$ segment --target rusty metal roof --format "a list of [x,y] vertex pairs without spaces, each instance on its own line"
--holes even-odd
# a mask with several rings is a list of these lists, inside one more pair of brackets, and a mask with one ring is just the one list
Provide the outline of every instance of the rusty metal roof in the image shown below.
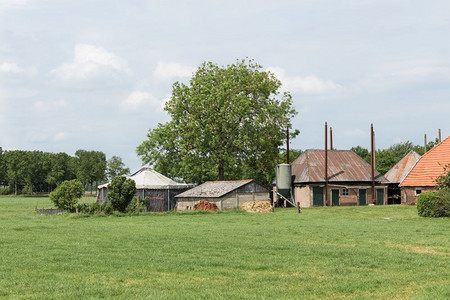
[[401,187],[423,187],[428,186],[432,187],[436,186],[436,180],[438,176],[444,174],[444,166],[450,163],[450,135],[447,138],[423,155],[412,169],[400,184]]
[[421,156],[414,151],[412,150],[404,157],[393,167],[383,176],[392,183],[400,183],[407,175],[415,165],[420,158]]
[[178,198],[213,198],[220,197],[228,193],[249,183],[254,182],[251,178],[250,180],[223,181],[209,181],[202,184],[174,197]]
[[[328,150],[328,182],[371,182],[371,166],[353,151],[347,150]],[[325,150],[306,150],[303,154],[296,159],[292,164],[292,175],[295,175],[294,183],[301,183],[324,182],[325,164]],[[387,179],[375,170],[375,181],[378,183],[388,183]]]

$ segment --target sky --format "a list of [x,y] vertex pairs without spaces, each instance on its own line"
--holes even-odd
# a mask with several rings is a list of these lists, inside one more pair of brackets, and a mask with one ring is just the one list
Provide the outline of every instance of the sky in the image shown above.
[[444,138],[450,134],[450,1],[363,0],[229,1],[138,1],[68,0],[62,1],[40,0],[0,0],[0,146],[5,150],[36,150],[74,154],[77,149],[104,151],[107,157],[120,156],[132,172],[142,167],[135,148],[145,140],[148,130],[171,119],[162,108],[170,96],[174,81],[187,82],[199,65],[206,60],[224,66],[247,57],[253,59],[281,80],[283,90],[291,93],[298,115],[292,119],[293,127],[300,130],[300,135],[292,141],[290,147],[303,150],[324,148],[324,122],[333,128],[333,147],[339,149],[349,149],[354,146],[370,147],[370,123],[374,125],[377,148],[386,148],[396,143],[407,141],[422,145],[425,132],[430,140],[436,138],[440,127]]

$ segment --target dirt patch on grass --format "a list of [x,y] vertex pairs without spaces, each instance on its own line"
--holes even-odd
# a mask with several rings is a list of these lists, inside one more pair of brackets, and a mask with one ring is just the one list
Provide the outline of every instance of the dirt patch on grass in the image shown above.
[[436,255],[449,256],[450,254],[445,252],[435,250],[435,249],[429,247],[419,246],[410,245],[402,244],[394,244],[390,243],[385,245],[389,246],[387,247],[392,247],[401,249],[417,253],[423,253]]

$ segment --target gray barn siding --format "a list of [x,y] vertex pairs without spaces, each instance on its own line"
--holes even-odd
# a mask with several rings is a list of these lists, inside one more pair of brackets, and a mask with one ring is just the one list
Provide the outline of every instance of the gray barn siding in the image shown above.
[[[159,212],[168,211],[175,209],[176,205],[176,201],[175,196],[189,189],[187,188],[185,189],[137,189],[135,196],[145,200],[146,202],[146,207],[147,211],[155,212]],[[104,188],[99,191],[100,195],[104,195],[104,198],[98,197],[97,202],[101,204],[104,203],[110,203],[109,199],[106,196],[108,191],[107,188]]]
[[177,198],[177,210],[182,211],[182,210],[193,209],[194,205],[203,200],[215,203],[219,209],[232,209],[236,207],[240,207],[244,203],[258,200],[263,201],[267,201],[269,198],[269,192],[265,188],[254,182],[251,182],[228,193],[220,197],[187,197]]

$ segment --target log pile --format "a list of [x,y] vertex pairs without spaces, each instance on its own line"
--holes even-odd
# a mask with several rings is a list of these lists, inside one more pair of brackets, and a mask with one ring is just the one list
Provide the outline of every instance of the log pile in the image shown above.
[[240,208],[248,212],[253,213],[258,213],[263,212],[261,213],[273,212],[273,208],[269,201],[250,201],[252,202],[247,202],[242,205],[241,206]]
[[213,211],[217,211],[218,209],[217,205],[214,203],[204,200],[201,201],[194,205],[194,210],[202,210]]

